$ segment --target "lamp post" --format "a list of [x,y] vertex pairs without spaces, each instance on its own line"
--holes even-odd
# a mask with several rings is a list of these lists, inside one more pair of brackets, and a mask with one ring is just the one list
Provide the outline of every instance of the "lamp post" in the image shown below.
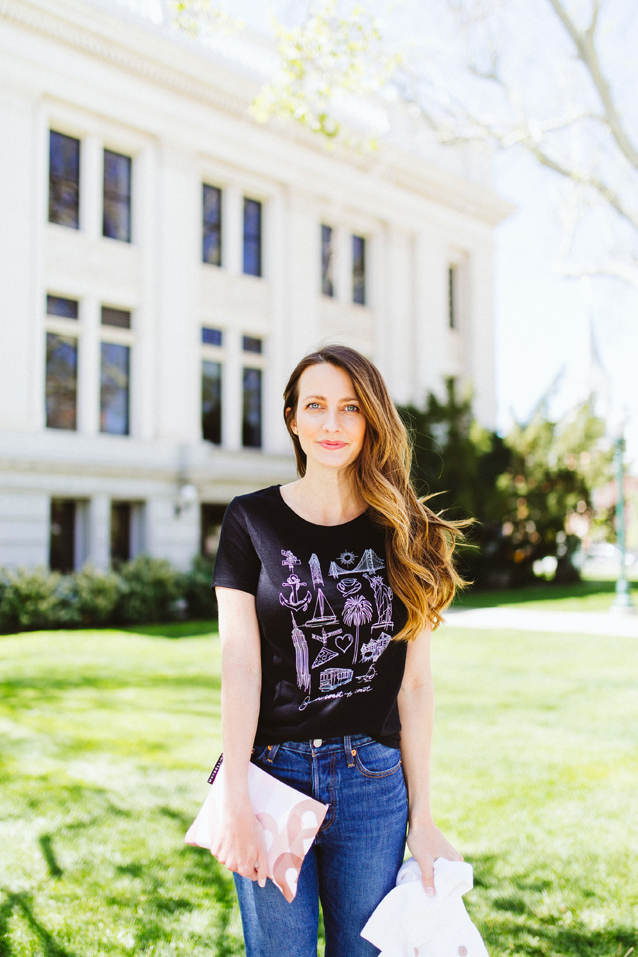
[[625,519],[624,486],[624,461],[625,441],[622,435],[615,440],[615,459],[617,478],[616,524],[617,542],[620,553],[621,564],[619,577],[616,583],[615,598],[610,610],[615,613],[634,614],[636,610],[632,600],[626,573]]

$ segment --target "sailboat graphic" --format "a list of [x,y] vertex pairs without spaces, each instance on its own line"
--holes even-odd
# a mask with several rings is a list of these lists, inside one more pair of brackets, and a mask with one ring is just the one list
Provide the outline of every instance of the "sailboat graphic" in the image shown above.
[[342,575],[346,575],[350,576],[356,573],[373,574],[385,566],[385,562],[371,549],[366,549],[356,567],[349,569],[344,569],[335,562],[331,562],[329,570],[329,575],[334,578],[338,578]]
[[319,587],[316,601],[313,618],[305,622],[302,626],[305,628],[337,623],[338,619],[320,587]]

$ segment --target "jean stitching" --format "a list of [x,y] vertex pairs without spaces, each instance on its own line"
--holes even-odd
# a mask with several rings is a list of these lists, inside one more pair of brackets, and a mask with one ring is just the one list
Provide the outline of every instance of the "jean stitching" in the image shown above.
[[331,756],[329,778],[330,782],[329,789],[330,799],[329,808],[323,821],[319,831],[318,836],[326,832],[333,824],[336,818],[335,801],[335,755],[334,752]]
[[385,771],[370,771],[365,768],[361,762],[358,753],[355,756],[355,761],[357,769],[365,776],[371,778],[381,778],[395,774],[402,766],[402,762],[400,758],[398,762],[394,767]]

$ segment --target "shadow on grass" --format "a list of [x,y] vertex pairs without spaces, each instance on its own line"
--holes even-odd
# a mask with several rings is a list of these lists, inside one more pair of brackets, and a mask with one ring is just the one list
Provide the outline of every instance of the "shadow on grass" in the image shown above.
[[547,601],[576,598],[582,598],[592,595],[614,595],[616,586],[614,581],[583,581],[570,585],[555,585],[551,582],[508,590],[476,590],[470,589],[456,596],[453,607],[458,609],[492,607],[534,601]]
[[218,624],[216,620],[206,620],[204,621],[192,621],[170,622],[159,624],[122,626],[119,631],[145,636],[173,639],[189,637],[209,637],[218,633]]
[[[15,893],[5,889],[0,889],[1,896],[0,901],[0,957],[11,957],[18,952],[13,950],[10,939],[10,919],[16,913],[22,916],[29,928],[38,939],[41,951],[44,957],[73,957],[73,953],[65,949],[57,943],[52,935],[35,917],[30,897],[23,893]],[[23,942],[21,942],[21,953],[23,953]]]
[[[483,855],[472,860],[475,870],[474,886],[482,891],[483,899],[480,916],[474,914],[488,946],[528,957],[544,957],[548,955],[564,957],[624,957],[630,949],[638,947],[638,934],[635,928],[627,925],[616,925],[597,930],[581,926],[576,915],[568,925],[562,924],[562,918],[555,915],[539,916],[536,911],[541,902],[541,894],[556,885],[556,880],[541,879],[529,874],[514,874],[505,879],[496,874],[498,859],[495,855]],[[585,898],[592,896],[588,888],[578,888]],[[476,902],[468,901],[470,911],[479,909]],[[499,890],[506,892],[493,898],[490,893]]]

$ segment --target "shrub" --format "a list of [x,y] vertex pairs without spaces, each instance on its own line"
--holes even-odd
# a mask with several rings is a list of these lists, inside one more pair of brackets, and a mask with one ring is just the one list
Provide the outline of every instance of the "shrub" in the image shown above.
[[42,568],[5,571],[2,576],[2,599],[0,607],[0,625],[4,631],[27,630],[73,624],[73,615],[65,598],[62,576],[58,573],[52,573]]
[[77,623],[86,626],[101,626],[112,620],[115,609],[122,595],[123,585],[121,577],[112,572],[103,572],[87,565],[80,572],[68,577],[68,599],[74,611]]
[[121,565],[117,571],[122,584],[120,596],[113,616],[119,621],[130,624],[165,621],[173,616],[171,604],[179,598],[178,584],[179,576],[167,560],[141,555],[132,561]]
[[212,588],[212,582],[214,562],[202,556],[196,556],[193,561],[191,570],[181,576],[180,587],[180,593],[187,602],[187,613],[189,618],[215,618],[217,614],[217,606],[215,594]]

